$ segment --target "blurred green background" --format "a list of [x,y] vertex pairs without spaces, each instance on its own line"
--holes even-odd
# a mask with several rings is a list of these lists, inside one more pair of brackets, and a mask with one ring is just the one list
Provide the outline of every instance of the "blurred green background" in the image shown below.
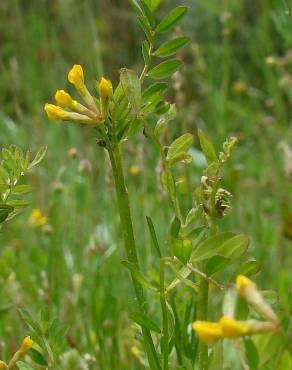
[[[68,329],[65,340],[58,351],[76,348],[80,354],[90,353],[97,357],[97,365],[88,365],[93,369],[138,369],[140,365],[130,349],[137,342],[126,312],[133,304],[128,274],[120,262],[123,258],[121,239],[110,168],[106,155],[96,144],[92,131],[78,126],[48,122],[43,110],[44,103],[52,101],[56,88],[70,90],[66,75],[73,64],[78,63],[84,67],[88,87],[93,91],[97,79],[104,75],[117,85],[120,67],[129,67],[138,71],[143,67],[140,47],[143,36],[135,21],[135,15],[127,0],[0,0],[0,107],[1,147],[13,143],[34,152],[42,145],[49,145],[46,159],[30,177],[35,190],[30,198],[31,206],[1,231],[0,264],[0,356],[5,359],[27,331],[17,313],[16,307],[25,307],[36,315],[41,308],[47,308],[50,318],[57,317]],[[182,24],[182,29],[191,39],[191,43],[181,54],[185,66],[171,82],[169,100],[177,104],[178,116],[170,125],[169,140],[184,132],[196,133],[197,128],[202,128],[212,137],[218,150],[227,135],[236,135],[240,141],[225,177],[225,187],[233,193],[233,207],[221,228],[239,231],[251,235],[251,256],[261,262],[262,270],[256,277],[262,289],[274,289],[278,292],[279,306],[289,328],[292,302],[291,250],[292,230],[291,183],[292,176],[291,129],[292,66],[292,8],[289,0],[246,0],[236,1],[190,0],[184,2],[190,9]],[[133,143],[127,143],[125,166],[140,256],[146,270],[152,268],[151,245],[144,216],[151,215],[159,235],[162,241],[169,223],[169,209],[156,177],[157,153],[141,132]],[[180,193],[185,205],[190,204],[192,191],[200,179],[202,164],[197,140],[191,167],[178,170],[181,180]],[[47,218],[46,226],[31,226],[30,217],[32,208],[39,208]],[[178,2],[173,0],[164,0],[158,11],[161,17]]]

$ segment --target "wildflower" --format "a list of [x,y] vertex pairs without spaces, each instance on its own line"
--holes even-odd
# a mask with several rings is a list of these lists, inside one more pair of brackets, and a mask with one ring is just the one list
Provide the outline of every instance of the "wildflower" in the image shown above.
[[80,122],[83,123],[92,125],[96,125],[96,121],[93,119],[85,115],[73,112],[68,112],[57,106],[52,104],[46,103],[44,108],[50,120],[58,120],[58,119],[62,120],[67,121],[67,120]]
[[78,92],[82,95],[85,93],[85,89],[86,89],[84,81],[84,75],[83,70],[81,65],[79,65],[75,64],[71,69],[68,74],[68,78],[69,82],[73,84]]
[[219,323],[214,323],[206,321],[197,321],[192,324],[193,331],[194,330],[195,330],[199,338],[203,343],[207,344],[212,343],[218,339],[223,337],[222,329]]
[[141,172],[141,168],[137,165],[132,165],[129,169],[129,174],[133,176],[136,176],[140,174]]
[[110,99],[111,98],[113,94],[113,90],[111,82],[103,77],[102,78],[98,85],[98,89],[101,99],[105,101]]
[[234,338],[246,335],[250,332],[250,327],[247,322],[245,322],[237,321],[231,318],[225,317],[224,316],[219,320],[219,324],[220,326],[222,331],[223,337],[230,338]]
[[102,78],[98,85],[98,89],[100,96],[100,100],[101,108],[103,119],[104,119],[107,117],[108,113],[109,101],[111,98],[113,94],[113,92],[112,85],[110,81],[102,77]]
[[77,103],[76,101],[72,99],[72,97],[68,93],[63,90],[57,90],[56,94],[55,95],[55,99],[57,103],[58,106],[62,108],[67,108],[76,109]]
[[265,58],[265,60],[266,64],[271,65],[275,65],[276,63],[276,58],[273,56],[269,56]]
[[238,275],[236,281],[236,288],[239,295],[247,301],[250,305],[254,307],[255,310],[267,320],[272,322],[277,325],[279,324],[278,318],[268,303],[264,299],[261,294],[258,290],[255,283],[246,277],[242,275]]
[[32,226],[42,226],[46,224],[47,224],[47,217],[43,216],[39,208],[34,208],[31,213],[29,221],[29,224]]
[[140,350],[137,346],[133,345],[131,348],[131,353],[135,356],[133,357],[139,358],[140,356],[141,351]]
[[6,363],[0,360],[0,370],[3,369],[7,369],[7,367]]
[[20,354],[24,354],[32,347],[34,343],[30,336],[28,336],[24,338],[22,343],[18,351]]

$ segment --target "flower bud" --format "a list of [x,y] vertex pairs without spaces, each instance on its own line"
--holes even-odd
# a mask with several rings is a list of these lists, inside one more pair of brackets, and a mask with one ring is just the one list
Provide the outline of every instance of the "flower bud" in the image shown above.
[[71,96],[66,92],[63,90],[57,90],[56,94],[55,95],[55,99],[57,103],[57,105],[61,107],[62,108],[68,108],[75,109],[77,105],[77,102],[73,100]]
[[19,349],[19,351],[21,354],[25,354],[33,345],[34,342],[33,341],[30,336],[28,336],[24,338],[22,343]]
[[102,78],[98,85],[98,89],[100,96],[103,101],[109,100],[112,96],[113,94],[113,90],[112,85],[110,81],[102,77]]
[[246,277],[242,275],[238,275],[236,281],[236,288],[239,295],[243,298],[261,315],[267,320],[272,322],[277,325],[279,324],[278,318],[268,303],[264,299],[261,294],[258,290],[255,283]]
[[84,77],[83,69],[82,69],[81,65],[79,65],[75,64],[71,69],[68,74],[68,78],[69,82],[73,84],[78,92],[82,95],[83,95],[85,90]]
[[52,120],[61,119],[61,120],[66,118],[66,112],[61,108],[57,106],[52,104],[46,103],[44,108],[46,112],[49,119]]

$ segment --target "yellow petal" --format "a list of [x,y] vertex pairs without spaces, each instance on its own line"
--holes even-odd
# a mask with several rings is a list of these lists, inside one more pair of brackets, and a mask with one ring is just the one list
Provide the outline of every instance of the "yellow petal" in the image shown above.
[[71,108],[73,109],[76,105],[76,103],[68,93],[63,90],[57,90],[56,94],[55,95],[55,99],[57,103],[57,105],[63,108]]
[[237,321],[233,319],[226,317],[223,316],[219,321],[219,324],[222,330],[222,333],[224,337],[229,338],[234,338],[246,335],[249,333],[250,329],[249,325],[247,323],[243,322]]
[[65,111],[59,107],[55,105],[47,103],[46,103],[44,108],[47,114],[48,118],[52,120],[59,119],[65,119],[67,115]]
[[102,77],[101,81],[99,83],[98,88],[101,99],[105,101],[111,98],[113,94],[113,90],[112,85],[110,81]]
[[7,369],[7,367],[6,363],[0,360],[0,370],[3,369]]
[[79,65],[75,64],[71,69],[68,74],[68,78],[69,82],[73,84],[78,91],[79,93],[83,94],[84,92],[85,87],[84,80],[84,74],[81,65]]
[[213,323],[205,321],[197,321],[192,324],[192,327],[196,332],[199,338],[202,342],[206,344],[211,343],[217,340],[222,337],[222,331],[221,326],[217,323]]
[[33,341],[30,336],[28,336],[24,338],[20,348],[19,351],[20,352],[24,354],[25,353],[32,347],[34,342]]

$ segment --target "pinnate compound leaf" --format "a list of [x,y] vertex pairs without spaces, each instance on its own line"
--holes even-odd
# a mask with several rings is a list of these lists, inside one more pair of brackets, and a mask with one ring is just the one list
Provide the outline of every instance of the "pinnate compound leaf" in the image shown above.
[[163,33],[168,31],[177,25],[177,24],[186,13],[188,9],[187,7],[183,6],[179,6],[174,9],[167,15],[165,16],[161,22],[157,26],[155,31],[158,33]]

